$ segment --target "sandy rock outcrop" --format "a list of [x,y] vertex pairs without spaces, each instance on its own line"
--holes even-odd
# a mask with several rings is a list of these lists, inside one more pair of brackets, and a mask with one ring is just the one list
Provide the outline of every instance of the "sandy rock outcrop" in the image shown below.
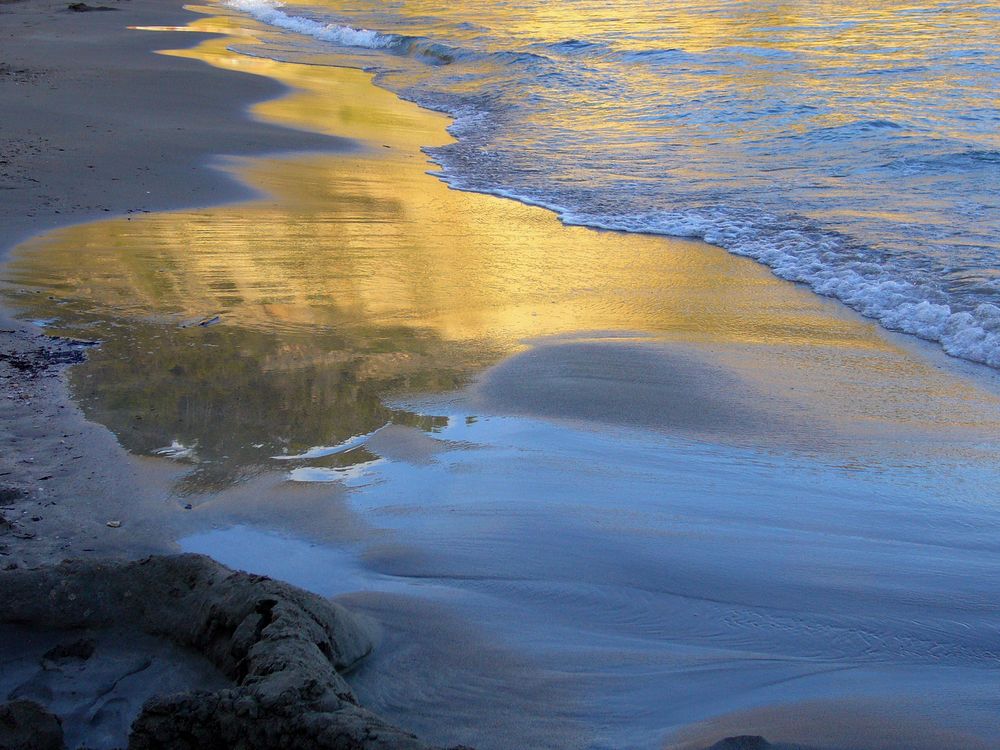
[[0,705],[0,750],[63,750],[64,746],[62,728],[58,718],[36,703],[24,699]]
[[156,556],[130,563],[73,561],[37,570],[0,572],[0,622],[49,628],[84,629],[131,627],[201,653],[234,683],[230,688],[157,697],[148,701],[132,725],[129,750],[181,750],[310,748],[394,748],[420,750],[429,746],[360,707],[339,671],[348,669],[372,650],[373,640],[362,622],[338,605],[279,581],[231,570],[202,555]]

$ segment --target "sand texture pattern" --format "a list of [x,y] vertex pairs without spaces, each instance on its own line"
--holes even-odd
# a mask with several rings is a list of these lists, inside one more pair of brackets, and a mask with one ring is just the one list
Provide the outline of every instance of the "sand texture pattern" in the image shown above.
[[0,611],[5,622],[34,627],[91,631],[114,626],[161,637],[202,654],[234,683],[233,687],[213,692],[199,691],[150,699],[134,724],[128,746],[136,750],[200,748],[421,748],[430,747],[358,706],[352,691],[337,671],[348,669],[369,653],[374,645],[365,625],[340,606],[286,584],[263,577],[232,571],[202,555],[157,556],[130,563],[70,561],[32,571],[10,571],[0,574]]
[[[250,104],[279,95],[285,88],[270,78],[211,68],[198,61],[155,54],[155,50],[202,42],[206,34],[165,34],[131,27],[186,23],[196,16],[170,0],[111,0],[112,12],[75,12],[64,1],[24,0],[0,3],[0,229],[0,260],[25,237],[60,226],[111,216],[246,199],[255,192],[210,165],[212,157],[310,150],[333,150],[349,147],[344,139],[276,126],[252,119],[245,113]],[[74,556],[133,557],[171,549],[175,531],[156,509],[164,502],[106,429],[84,419],[66,392],[63,367],[81,356],[76,344],[54,341],[36,328],[0,310],[0,503],[0,569],[38,565]],[[150,523],[129,524],[142,506]],[[106,526],[110,519],[123,520],[126,531]]]

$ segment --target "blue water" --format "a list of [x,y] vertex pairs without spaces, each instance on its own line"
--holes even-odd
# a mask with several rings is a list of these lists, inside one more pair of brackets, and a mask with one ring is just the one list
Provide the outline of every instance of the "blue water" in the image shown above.
[[567,222],[620,230],[698,237],[766,264],[778,275],[840,300],[886,326],[939,342],[952,355],[1000,368],[1000,56],[1000,10],[988,3],[839,2],[789,3],[735,1],[652,3],[647,0],[462,2],[348,0],[318,5],[255,0],[233,0],[228,4],[268,24],[273,32],[251,52],[285,60],[360,65],[377,70],[379,82],[407,98],[454,115],[457,143],[428,151],[455,188],[495,193],[550,207]]
[[[1000,629],[995,597],[1000,564],[1000,512],[996,471],[959,462],[872,459],[868,465],[831,466],[788,455],[722,447],[638,430],[571,427],[534,419],[469,415],[457,401],[444,428],[430,434],[394,425],[368,437],[367,448],[384,458],[355,467],[345,500],[369,532],[346,547],[241,525],[202,532],[181,540],[182,549],[210,554],[225,564],[281,578],[324,595],[347,595],[343,603],[378,620],[384,639],[351,682],[363,704],[442,746],[463,743],[480,748],[676,748],[676,730],[720,715],[785,705],[791,720],[735,718],[729,732],[705,729],[701,749],[728,734],[759,731],[774,741],[797,741],[817,750],[986,750],[1000,728],[996,690]],[[821,706],[818,726],[808,726],[809,700]]]
[[[707,730],[697,748],[748,729],[822,748],[986,748],[997,735],[998,476],[992,440],[971,453],[940,451],[945,431],[909,441],[895,428],[842,454],[831,444],[811,454],[774,446],[738,447],[685,438],[642,420],[628,427],[589,424],[586,414],[555,414],[553,420],[452,395],[402,407],[447,418],[432,434],[395,426],[274,460],[295,490],[328,486],[330,504],[344,503],[365,531],[350,547],[248,527],[220,529],[182,539],[182,547],[333,595],[380,622],[385,640],[351,680],[363,704],[435,742],[482,747],[683,748],[678,730],[738,713],[734,731]],[[230,5],[267,24],[262,43],[235,48],[281,60],[372,68],[379,84],[454,117],[455,144],[428,150],[450,185],[546,205],[568,222],[625,230],[702,237],[844,302],[889,326],[937,341],[951,354],[1000,368],[1000,141],[996,101],[1000,12],[985,5],[824,4],[583,2],[355,2],[318,5],[231,0]],[[911,415],[910,391],[884,390],[891,411]],[[365,461],[323,465],[322,456],[364,447]],[[788,710],[789,725],[742,716],[777,706]],[[804,726],[805,700],[824,705],[813,729]],[[540,380],[522,361],[510,377],[520,383]],[[942,390],[927,396],[947,411]],[[849,365],[833,376],[850,382]]]

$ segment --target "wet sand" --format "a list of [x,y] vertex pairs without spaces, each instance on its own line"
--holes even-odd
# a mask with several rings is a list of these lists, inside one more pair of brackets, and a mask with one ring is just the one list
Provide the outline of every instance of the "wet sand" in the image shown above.
[[193,61],[151,54],[164,46],[178,47],[199,42],[204,37],[185,37],[129,31],[128,26],[186,24],[194,15],[170,0],[112,1],[113,12],[71,12],[66,3],[49,0],[19,0],[0,4],[2,52],[0,86],[4,103],[1,180],[4,219],[0,247],[5,252],[18,241],[48,228],[115,215],[230,201],[251,196],[252,191],[204,164],[215,155],[344,148],[347,142],[279,128],[243,116],[249,103],[279,96],[283,86],[268,78],[231,73],[225,76]]
[[[418,146],[444,142],[446,120],[378,90],[362,71],[282,64],[229,53],[224,39],[161,58],[227,81],[230,70],[254,72],[292,88],[289,95],[253,107],[255,119],[355,140],[354,149],[335,154],[216,161],[264,198],[220,207],[128,216],[56,231],[23,244],[4,273],[9,301],[53,333],[102,341],[69,377],[85,415],[113,432],[128,456],[93,422],[60,439],[36,415],[35,444],[57,456],[61,440],[104,476],[85,478],[64,462],[49,496],[65,507],[32,539],[9,543],[23,561],[93,551],[132,555],[174,544],[335,596],[377,617],[386,629],[382,648],[352,679],[363,702],[434,741],[494,747],[653,747],[694,723],[763,705],[924,692],[939,699],[931,722],[982,736],[990,731],[989,706],[968,706],[990,678],[990,585],[997,567],[994,459],[1000,404],[990,372],[967,376],[913,345],[747,262],[700,243],[564,228],[547,212],[497,198],[452,192],[431,176]],[[843,731],[792,730],[773,720],[774,739],[855,748],[858,722],[886,742],[908,742],[913,700],[888,701],[888,727],[842,712]],[[198,30],[235,30],[253,23],[224,16],[194,22]],[[232,153],[224,138],[198,147]],[[110,515],[124,520],[120,530],[103,526]]]
[[[347,141],[262,123],[244,115],[247,104],[280,95],[283,86],[269,78],[214,71],[198,62],[152,54],[164,45],[164,34],[129,30],[129,26],[184,23],[195,16],[172,1],[113,2],[114,12],[70,12],[66,3],[26,0],[0,4],[0,95],[4,103],[0,145],[0,258],[25,237],[51,228],[107,216],[137,214],[166,208],[246,199],[254,191],[206,164],[216,155],[345,148]],[[79,554],[134,554],[168,549],[172,538],[160,519],[162,469],[131,463],[108,430],[86,420],[68,398],[59,377],[59,360],[37,328],[10,318],[5,305],[0,333],[5,358],[0,363],[3,456],[0,460],[0,485],[4,490],[5,517],[16,526],[15,535],[0,542],[1,565],[36,563]],[[124,518],[137,504],[146,508],[148,523],[123,535],[108,528],[105,521]],[[205,37],[173,35],[169,46],[195,44]]]

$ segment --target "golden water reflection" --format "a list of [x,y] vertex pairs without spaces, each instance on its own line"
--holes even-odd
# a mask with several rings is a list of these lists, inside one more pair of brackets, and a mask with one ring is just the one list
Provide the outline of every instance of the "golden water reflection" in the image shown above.
[[[104,341],[73,374],[73,385],[89,417],[110,426],[130,451],[178,456],[196,464],[187,489],[209,489],[275,466],[270,457],[346,440],[392,421],[432,430],[441,420],[386,407],[386,395],[451,391],[538,337],[606,333],[683,343],[724,364],[776,407],[804,413],[812,423],[874,422],[986,430],[997,427],[998,399],[920,362],[889,343],[876,329],[802,289],[775,279],[763,268],[700,243],[565,227],[546,211],[487,196],[455,192],[425,173],[430,166],[416,147],[446,141],[445,118],[405,103],[372,85],[368,74],[354,70],[291,65],[231,54],[223,37],[178,54],[275,78],[295,88],[292,95],[254,108],[265,119],[357,138],[362,148],[338,154],[232,161],[225,167],[269,196],[258,201],[230,206],[120,218],[57,231],[22,246],[6,273],[14,299],[31,317],[54,319],[53,331]],[[209,19],[218,28],[232,21]]]

